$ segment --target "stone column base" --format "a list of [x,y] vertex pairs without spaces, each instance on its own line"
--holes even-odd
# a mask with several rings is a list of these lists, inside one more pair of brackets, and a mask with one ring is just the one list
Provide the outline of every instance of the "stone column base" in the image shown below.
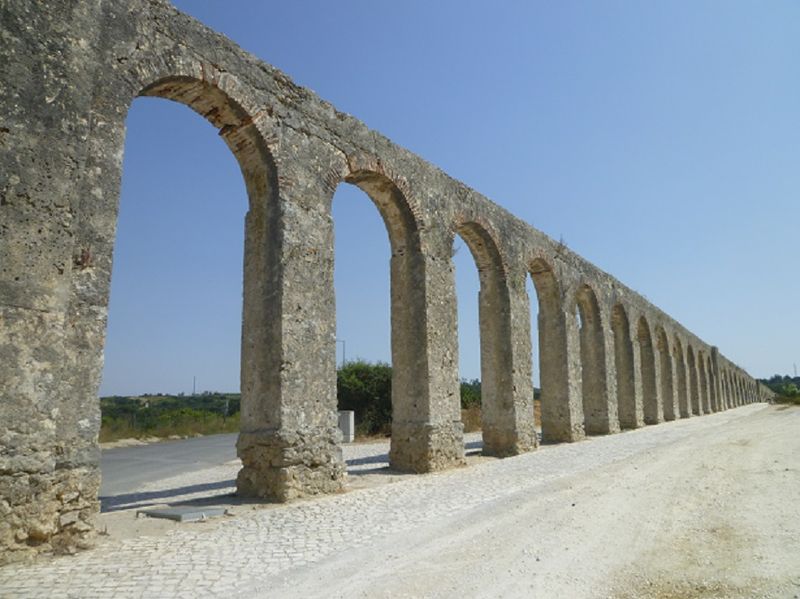
[[463,424],[459,421],[436,425],[421,423],[402,423],[394,421],[392,425],[392,433],[390,455],[391,468],[401,471],[422,473],[442,470],[465,464],[463,433]]
[[600,422],[594,421],[591,425],[587,424],[585,428],[587,435],[600,435],[615,434],[620,432],[619,424],[615,422],[611,422],[607,420],[599,421]]
[[575,423],[570,426],[565,424],[557,426],[551,424],[549,428],[543,429],[543,443],[557,443],[582,441],[587,437],[582,423]]
[[100,478],[98,469],[74,468],[45,473],[27,473],[23,472],[0,475],[0,565],[26,560],[41,552],[53,552],[59,554],[69,554],[91,546],[94,533],[92,518],[100,510],[97,496],[100,484]]
[[244,465],[237,475],[237,492],[239,496],[265,498],[281,502],[312,495],[338,492],[343,489],[346,472],[340,444],[341,433],[337,427],[294,431],[271,429],[241,433],[237,442],[237,452]]
[[538,447],[538,440],[534,429],[531,422],[530,430],[520,431],[510,431],[495,429],[485,426],[483,428],[483,454],[496,457],[505,457],[517,455],[531,451]]

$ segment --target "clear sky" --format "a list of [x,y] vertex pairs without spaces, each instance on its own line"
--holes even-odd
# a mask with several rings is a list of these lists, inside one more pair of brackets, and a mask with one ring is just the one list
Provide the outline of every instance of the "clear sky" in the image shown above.
[[[798,230],[800,223],[800,4],[788,1],[575,2],[571,1],[359,0],[285,2],[180,0],[174,4],[278,68],[325,99],[484,194],[635,289],[755,376],[788,373],[800,358],[800,282]],[[104,379],[100,394],[191,391],[195,375],[198,390],[237,390],[241,309],[242,228],[247,199],[236,162],[210,125],[187,108],[164,100],[136,99],[129,115],[119,226],[114,265]],[[347,357],[389,361],[388,237],[376,209],[362,192],[342,184],[334,200],[338,337],[346,341]],[[456,252],[462,377],[478,377],[477,273],[466,246]]]

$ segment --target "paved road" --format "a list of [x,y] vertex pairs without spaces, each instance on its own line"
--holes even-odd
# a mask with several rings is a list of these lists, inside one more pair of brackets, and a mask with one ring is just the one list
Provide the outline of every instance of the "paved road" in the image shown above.
[[207,436],[183,440],[167,441],[145,445],[108,449],[102,451],[101,460],[102,481],[100,495],[104,497],[134,492],[146,483],[220,465],[236,458],[235,444],[238,435],[234,433]]
[[[31,598],[56,595],[67,598],[258,597],[546,597],[724,597],[740,599],[795,597],[800,586],[796,556],[800,554],[800,507],[787,499],[800,494],[800,438],[797,434],[800,410],[756,405],[592,439],[580,443],[544,446],[538,451],[502,460],[483,459],[473,466],[430,475],[352,474],[351,489],[370,476],[384,476],[385,484],[284,505],[239,505],[231,518],[174,527],[165,536],[99,537],[99,548],[74,556],[0,568],[0,597]],[[232,484],[231,464],[193,473],[163,483],[167,491],[201,485]],[[385,445],[374,444],[375,457],[351,458],[368,471],[385,462]]]

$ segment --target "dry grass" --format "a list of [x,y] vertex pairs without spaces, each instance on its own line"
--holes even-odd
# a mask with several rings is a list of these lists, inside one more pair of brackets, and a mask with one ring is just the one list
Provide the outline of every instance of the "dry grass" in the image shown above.
[[238,432],[240,428],[240,413],[224,418],[217,414],[205,413],[200,416],[181,414],[172,419],[159,422],[156,426],[144,428],[132,426],[128,420],[124,419],[105,420],[102,424],[98,440],[103,443],[127,439],[143,439],[179,437],[183,438],[216,434]]
[[474,405],[461,410],[462,420],[464,427],[464,432],[475,432],[481,430],[481,410],[479,405]]

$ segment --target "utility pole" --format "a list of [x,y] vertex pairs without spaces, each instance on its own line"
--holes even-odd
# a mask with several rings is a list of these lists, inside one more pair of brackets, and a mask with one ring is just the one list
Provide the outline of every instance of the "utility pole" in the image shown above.
[[193,376],[193,387],[192,396],[194,397],[196,394],[196,376]]
[[346,363],[346,344],[345,340],[337,339],[336,338],[336,342],[342,344],[342,367],[344,367]]

